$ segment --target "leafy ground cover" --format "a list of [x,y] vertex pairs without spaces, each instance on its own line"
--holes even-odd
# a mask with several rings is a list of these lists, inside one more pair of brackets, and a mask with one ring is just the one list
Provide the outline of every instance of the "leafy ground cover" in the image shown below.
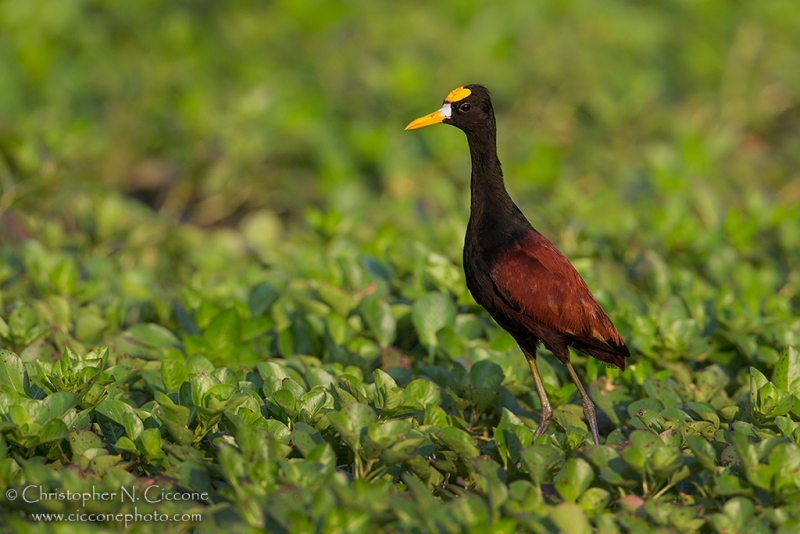
[[[113,528],[122,522],[39,522],[32,515],[43,512],[186,514],[185,521],[133,521],[131,530],[301,532],[796,532],[800,526],[800,159],[798,5],[789,1],[734,7],[725,3],[618,4],[506,2],[502,10],[465,2],[428,6],[342,2],[301,9],[298,4],[132,4],[7,2],[0,4],[0,53],[8,74],[0,77],[0,345],[0,508],[3,527],[17,531]],[[487,317],[466,291],[459,259],[468,206],[468,158],[462,135],[448,128],[406,136],[401,128],[456,85],[482,81],[494,89],[508,186],[535,226],[552,238],[582,273],[634,352],[626,373],[574,355],[597,408],[604,444],[593,446],[567,372],[543,350],[540,367],[556,415],[550,434],[533,441],[540,409],[524,359],[511,338]],[[138,490],[207,494],[207,498],[184,501],[23,500],[7,496],[30,486],[76,492]]]

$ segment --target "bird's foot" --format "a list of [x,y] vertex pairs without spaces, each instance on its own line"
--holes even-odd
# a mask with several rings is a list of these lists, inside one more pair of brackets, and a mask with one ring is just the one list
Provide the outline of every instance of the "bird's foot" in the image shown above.
[[593,403],[588,398],[583,401],[583,410],[592,434],[595,445],[600,445],[600,440],[595,410]]
[[544,434],[548,428],[550,423],[552,419],[552,410],[543,410],[542,415],[539,426],[537,428],[534,433],[534,439],[535,439]]

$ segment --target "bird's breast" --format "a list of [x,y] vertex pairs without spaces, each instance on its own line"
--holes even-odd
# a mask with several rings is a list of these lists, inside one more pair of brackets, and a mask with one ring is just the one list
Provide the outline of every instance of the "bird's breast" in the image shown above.
[[485,257],[475,243],[468,239],[465,243],[463,261],[466,283],[467,287],[477,302],[482,306],[486,308],[490,301],[492,291],[490,275],[491,267],[486,261]]
[[[496,267],[503,248],[496,248],[496,241],[489,241],[488,247],[486,242],[470,238],[470,231],[465,242],[463,263],[465,275],[466,285],[476,302],[488,311],[495,320],[502,321],[506,314],[503,310],[504,306],[496,291],[491,276],[492,272]],[[473,238],[477,235],[472,233]]]

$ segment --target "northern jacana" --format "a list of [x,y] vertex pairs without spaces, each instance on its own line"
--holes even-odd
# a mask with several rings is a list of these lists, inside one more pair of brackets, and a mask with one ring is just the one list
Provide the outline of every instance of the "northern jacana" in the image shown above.
[[481,85],[466,85],[450,92],[439,110],[411,122],[405,130],[441,123],[456,126],[466,134],[472,160],[470,216],[466,233],[463,260],[467,286],[476,301],[515,339],[528,361],[542,406],[541,422],[534,435],[538,437],[546,431],[553,413],[542,383],[536,360],[537,348],[540,342],[565,365],[582,398],[583,410],[596,445],[600,442],[594,406],[579,379],[570,361],[569,347],[624,370],[629,351],[610,319],[592,295],[585,282],[566,257],[545,237],[534,229],[506,191],[496,148],[496,122],[488,89]]

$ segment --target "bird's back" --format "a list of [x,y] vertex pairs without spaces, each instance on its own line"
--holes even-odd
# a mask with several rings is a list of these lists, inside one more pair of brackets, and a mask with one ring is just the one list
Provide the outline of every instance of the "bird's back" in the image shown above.
[[561,359],[568,358],[567,346],[571,346],[604,362],[624,368],[629,352],[624,342],[608,316],[594,298],[585,282],[565,256],[547,239],[531,227],[517,236],[511,232],[499,237],[495,226],[493,242],[483,243],[479,240],[488,236],[477,227],[472,227],[468,232],[464,254],[464,262],[467,285],[477,302],[485,308],[501,326],[510,332],[521,345],[534,343],[529,349],[535,350],[535,343],[540,340]]

